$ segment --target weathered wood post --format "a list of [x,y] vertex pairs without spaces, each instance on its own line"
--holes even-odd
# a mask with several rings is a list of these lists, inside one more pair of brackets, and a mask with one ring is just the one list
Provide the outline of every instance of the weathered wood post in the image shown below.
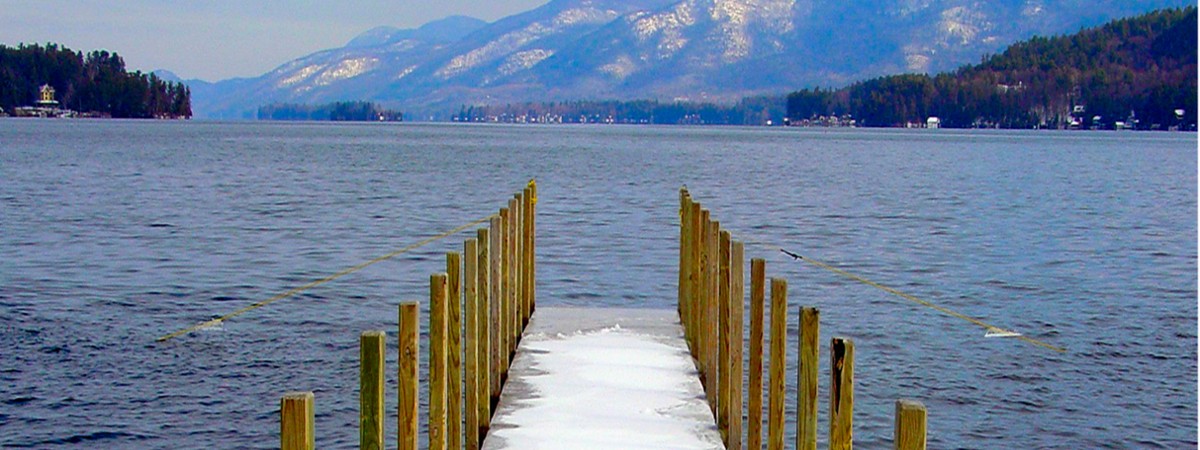
[[717,351],[718,365],[718,381],[717,424],[724,443],[727,449],[731,447],[730,443],[733,439],[730,433],[732,378],[732,328],[731,267],[731,233],[726,230],[720,230],[718,237],[718,281],[719,285],[717,293],[718,321],[718,347]]
[[522,330],[526,327],[532,315],[533,309],[533,293],[534,289],[533,270],[534,251],[533,216],[533,187],[527,187],[523,193],[522,220],[522,254],[523,258],[522,267],[522,283],[523,289],[524,315],[522,325]]
[[509,363],[509,355],[511,332],[509,328],[511,321],[511,293],[510,277],[511,273],[510,254],[511,241],[510,237],[511,229],[511,209],[503,208],[500,213],[501,224],[499,229],[500,233],[499,263],[500,273],[499,321],[499,328],[498,332],[500,341],[499,351],[500,381],[501,387],[507,378]]
[[727,448],[731,450],[741,450],[743,403],[743,343],[744,335],[743,331],[744,311],[744,244],[738,240],[731,243],[730,274],[730,298],[731,302],[730,329],[731,354],[729,358],[731,362],[730,406],[729,431],[731,438]]
[[375,330],[363,332],[360,336],[360,448],[366,450],[380,450],[384,448],[384,386],[385,336],[385,332]]
[[800,310],[799,339],[797,385],[797,436],[796,449],[801,450],[816,450],[817,426],[817,413],[819,346],[819,312],[816,308],[804,307]]
[[747,449],[752,450],[762,450],[762,416],[763,406],[762,402],[763,394],[762,383],[765,301],[765,259],[756,258],[751,260],[750,325],[750,329],[748,381],[748,403],[747,407],[748,427]]
[[842,338],[833,338],[831,344],[831,358],[830,415],[830,424],[829,441],[831,450],[852,450],[853,386],[853,360],[854,348],[853,343],[850,339]]
[[686,341],[691,349],[691,332],[687,318],[690,311],[687,304],[689,296],[688,288],[689,240],[688,217],[690,206],[690,198],[686,187],[680,187],[680,196],[679,257],[678,294],[677,306]]
[[537,263],[536,258],[536,250],[537,246],[536,241],[536,228],[537,188],[536,181],[531,179],[528,185],[530,191],[529,200],[529,207],[527,212],[529,219],[528,225],[530,238],[530,245],[528,249],[529,255],[529,291],[530,311],[531,315],[536,309],[536,267]]
[[419,319],[419,306],[417,302],[404,302],[399,305],[398,336],[399,343],[398,380],[398,450],[416,450],[419,430],[419,401],[418,397],[419,387],[419,336],[420,332]]
[[479,448],[478,383],[478,348],[479,344],[477,306],[478,301],[477,286],[477,270],[478,252],[476,239],[469,239],[464,242],[463,272],[462,277],[465,333],[463,362],[464,400],[463,410],[464,414],[464,437],[466,449],[475,450]]
[[510,293],[509,340],[508,359],[510,368],[520,337],[520,326],[522,313],[521,308],[521,298],[522,288],[519,284],[520,266],[519,262],[520,248],[519,230],[521,225],[519,220],[521,216],[519,195],[515,195],[509,202],[510,213],[509,234],[509,273]]
[[772,277],[771,282],[770,375],[768,415],[768,450],[782,450],[784,446],[784,406],[786,362],[785,358],[787,302],[787,284],[785,279]]
[[447,257],[447,350],[447,417],[446,440],[448,448],[457,450],[462,448],[463,435],[462,430],[463,375],[462,370],[462,309],[461,305],[462,267],[462,255],[456,252],[448,252]]
[[478,229],[477,234],[477,252],[472,257],[476,262],[477,272],[475,278],[470,280],[476,287],[476,301],[474,305],[478,330],[478,340],[476,358],[476,387],[478,428],[473,430],[468,428],[468,433],[475,433],[480,446],[490,427],[491,409],[491,342],[492,326],[490,311],[489,289],[490,259],[489,252],[490,240],[489,229]]
[[312,392],[288,392],[281,398],[281,450],[313,450],[315,446],[314,421],[314,396]]
[[926,429],[927,415],[925,406],[920,402],[913,400],[901,399],[896,402],[895,415],[894,450],[926,450]]
[[708,358],[708,352],[711,330],[708,319],[710,290],[709,279],[710,272],[709,267],[716,262],[712,259],[710,240],[710,211],[706,209],[701,209],[697,225],[697,246],[699,264],[694,288],[695,296],[695,315],[694,322],[698,347],[696,354],[701,381],[705,391],[707,400],[710,406],[714,403],[713,391],[709,388],[715,380],[709,380],[710,370],[710,362]]
[[488,274],[489,306],[490,366],[489,392],[490,400],[490,411],[494,412],[499,400],[502,383],[502,360],[501,353],[503,332],[501,326],[502,322],[501,317],[503,300],[502,283],[502,269],[501,265],[502,253],[503,217],[498,215],[492,218],[490,222],[489,233],[489,276]]
[[718,303],[720,287],[719,270],[719,234],[720,226],[718,221],[710,221],[706,230],[709,260],[706,277],[705,312],[706,347],[705,349],[707,390],[711,410],[715,418],[718,414],[719,360],[719,316]]
[[448,276],[444,272],[430,276],[430,313],[429,338],[430,342],[429,363],[429,415],[428,428],[429,450],[445,450],[447,441],[447,384],[448,380],[447,367],[447,318]]

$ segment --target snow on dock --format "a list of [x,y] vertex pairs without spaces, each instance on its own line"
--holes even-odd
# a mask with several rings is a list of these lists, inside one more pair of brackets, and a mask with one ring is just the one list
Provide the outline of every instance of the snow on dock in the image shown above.
[[538,307],[520,343],[488,435],[483,444],[483,449],[703,449],[724,448],[682,333],[677,313],[670,310],[567,308]]

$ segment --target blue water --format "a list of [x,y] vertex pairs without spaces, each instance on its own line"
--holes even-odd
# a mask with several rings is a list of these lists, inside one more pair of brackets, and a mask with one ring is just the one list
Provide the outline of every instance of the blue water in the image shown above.
[[580,127],[29,121],[0,121],[0,448],[277,448],[278,401],[285,390],[316,391],[318,448],[354,448],[357,444],[357,337],[365,329],[395,330],[397,302],[425,298],[429,273],[444,270],[444,252],[461,248],[465,233],[165,345],[153,338],[233,310],[493,212],[534,176],[539,182],[539,304],[673,308],[676,290],[678,188],[684,184],[736,238],[772,242],[967,314],[1070,349],[1063,355],[1010,339],[986,339],[978,327],[784,257],[768,247],[748,243],[747,256],[767,258],[768,275],[788,278],[791,303],[818,306],[822,312],[822,342],[837,334],[856,341],[856,442],[864,449],[890,446],[894,399],[919,398],[929,407],[929,448],[1195,448],[1197,440],[1197,143],[1195,134],[821,130],[714,128]]

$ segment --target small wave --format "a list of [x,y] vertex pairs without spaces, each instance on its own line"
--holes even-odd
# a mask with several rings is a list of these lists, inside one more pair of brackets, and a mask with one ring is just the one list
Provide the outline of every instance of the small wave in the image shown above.
[[77,434],[70,436],[33,442],[23,443],[19,442],[5,444],[11,448],[39,448],[52,445],[79,444],[116,440],[143,440],[150,439],[151,436],[122,432],[101,431],[83,434]]

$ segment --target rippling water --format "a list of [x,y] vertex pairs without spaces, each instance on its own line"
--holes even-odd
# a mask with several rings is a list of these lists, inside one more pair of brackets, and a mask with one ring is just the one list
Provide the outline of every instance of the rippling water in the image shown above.
[[677,258],[677,189],[684,184],[733,234],[773,242],[952,308],[1070,349],[1060,355],[1010,339],[984,339],[982,329],[749,244],[747,255],[768,259],[768,273],[790,281],[791,302],[821,307],[823,341],[836,334],[856,340],[856,440],[864,449],[890,446],[892,403],[898,397],[920,398],[929,408],[930,448],[1195,448],[1197,439],[1197,144],[1195,134],[847,131],[716,128],[428,126],[424,125],[246,124],[0,120],[0,448],[278,448],[278,397],[288,390],[315,390],[319,448],[354,448],[357,444],[357,336],[364,329],[395,329],[397,302],[425,298],[429,273],[444,270],[444,252],[460,248],[464,236],[438,243],[166,345],[151,343],[155,337],[227,312],[495,211],[532,176],[539,180],[539,302],[550,304],[673,308]]

